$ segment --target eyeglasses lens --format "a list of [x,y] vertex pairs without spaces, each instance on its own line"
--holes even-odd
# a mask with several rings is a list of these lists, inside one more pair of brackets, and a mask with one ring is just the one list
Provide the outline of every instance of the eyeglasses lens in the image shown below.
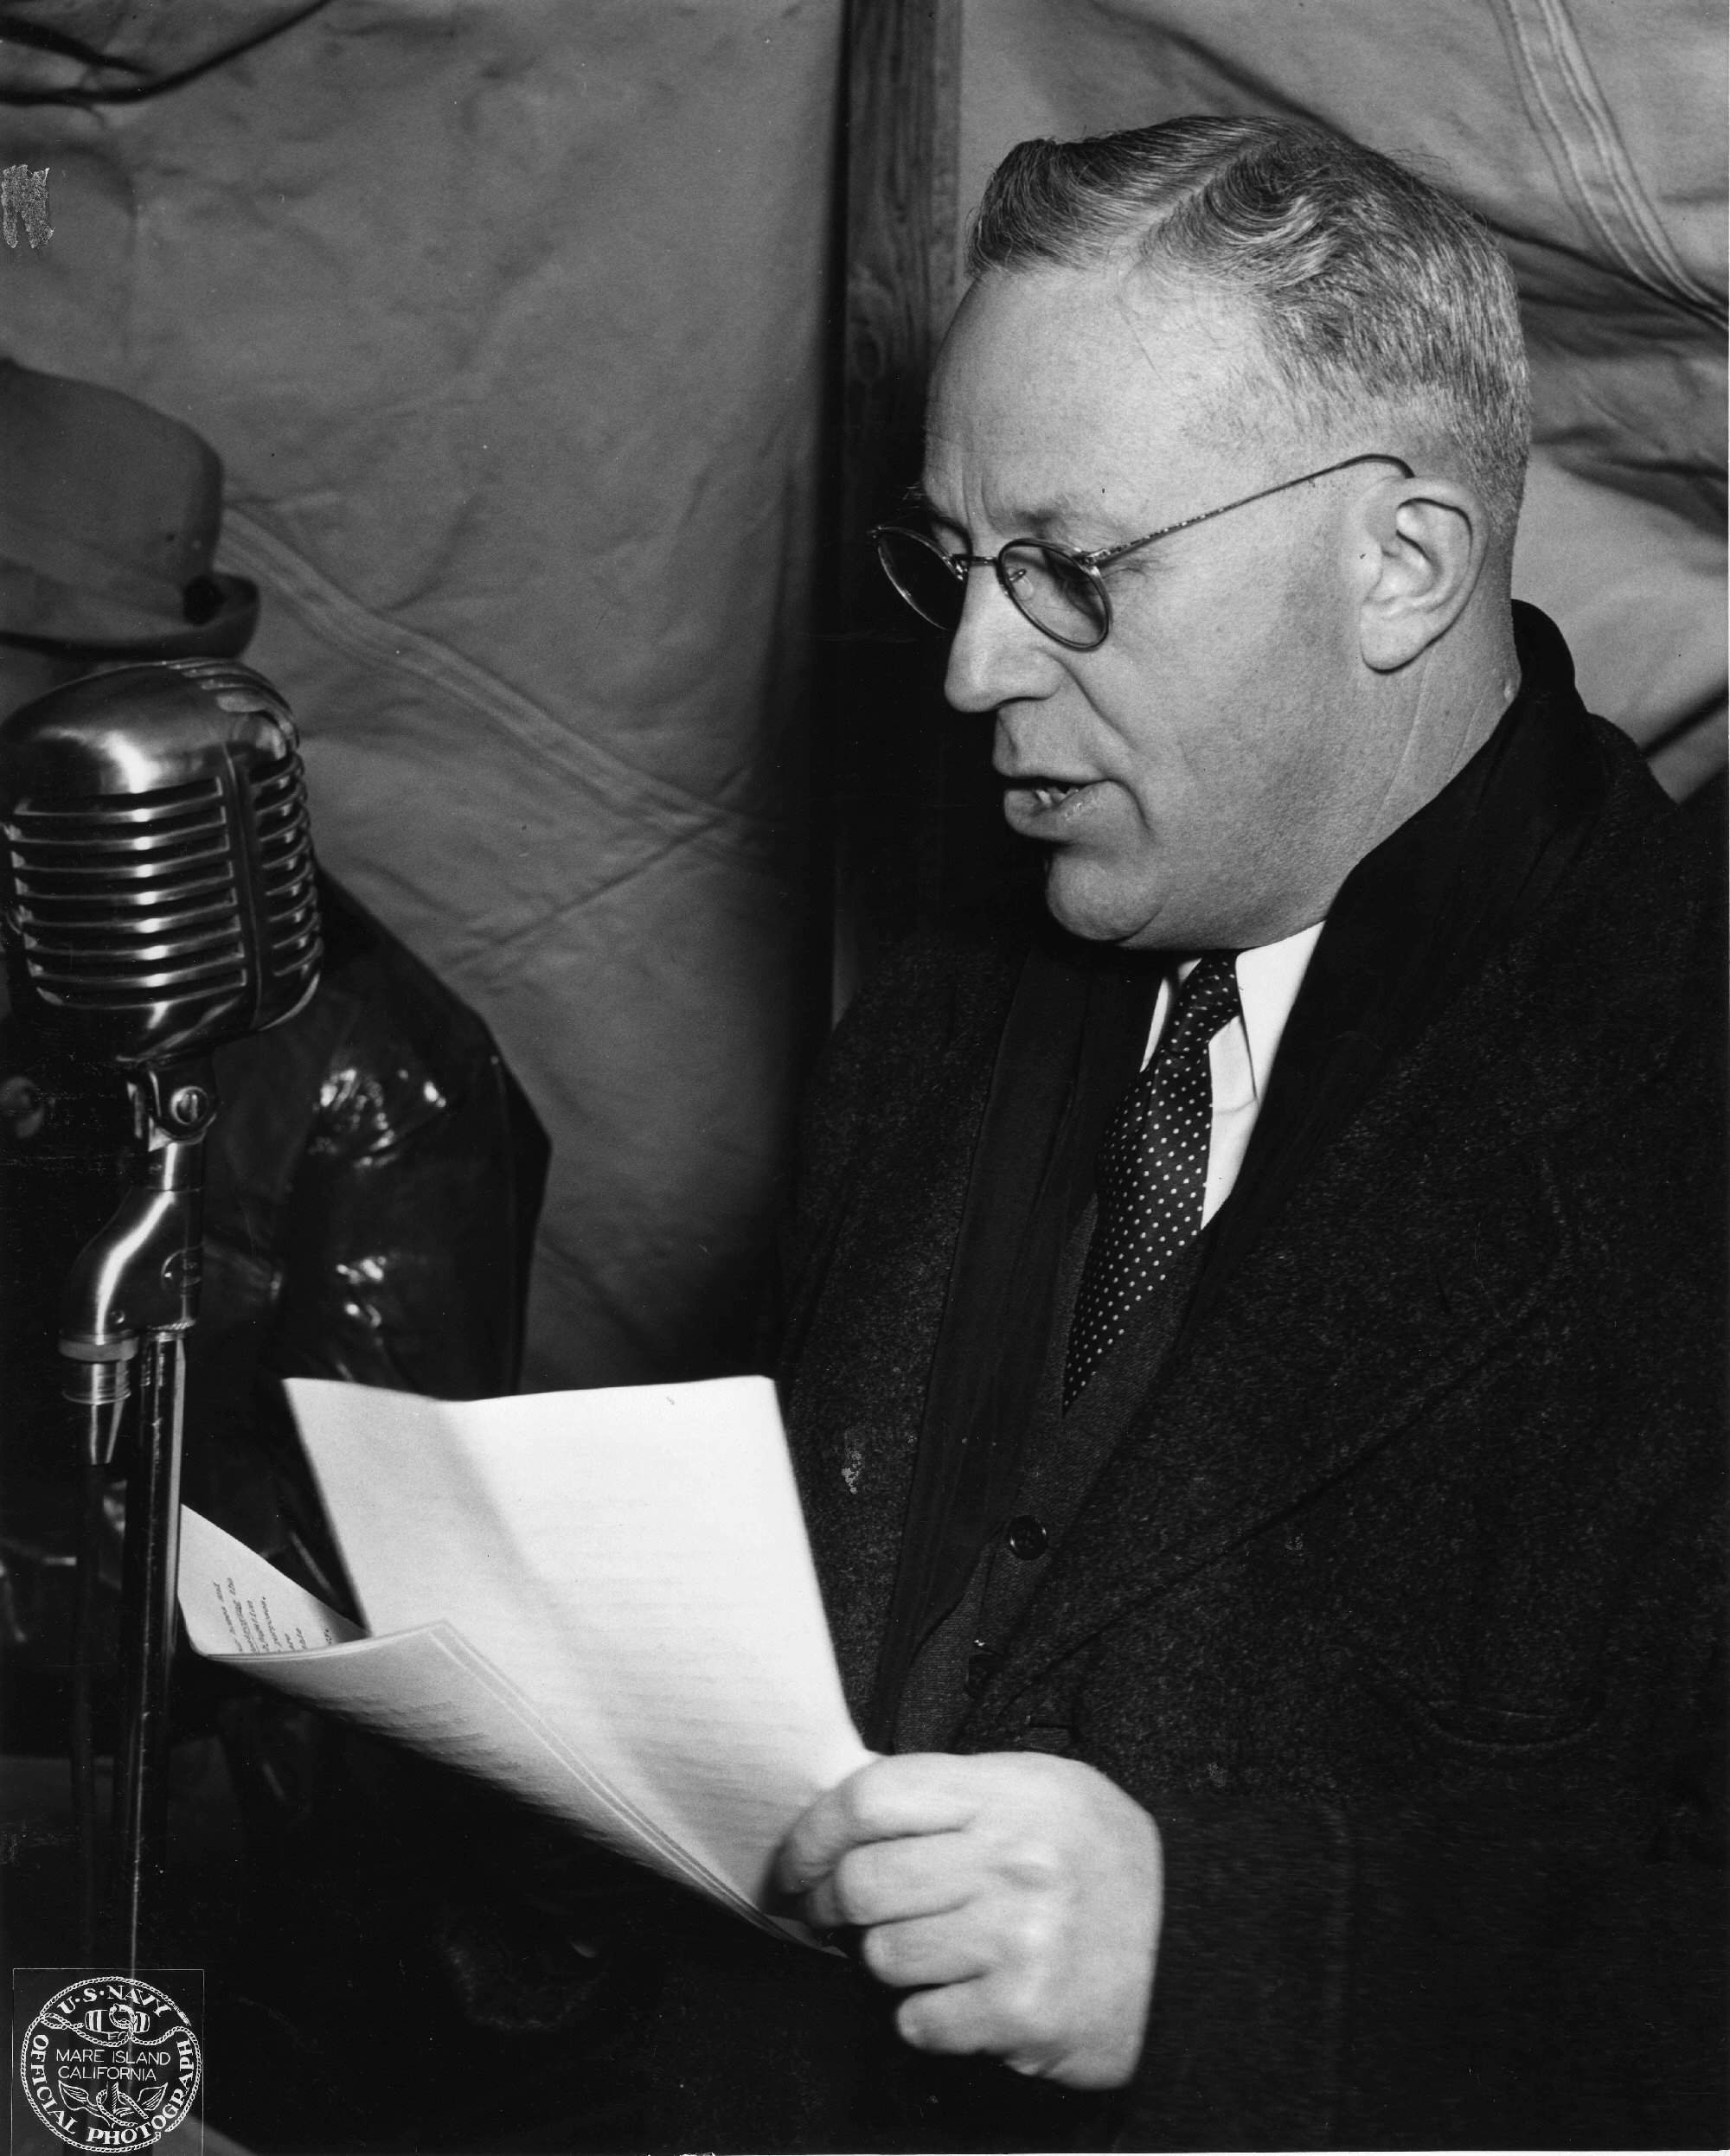
[[1089,649],[1103,641],[1109,627],[1109,615],[1103,590],[1087,573],[1062,553],[1025,541],[1005,548],[1001,562],[1015,601],[1029,620],[1047,633],[1073,648]]
[[913,532],[891,528],[880,530],[875,537],[879,559],[890,582],[912,608],[930,624],[949,633],[958,626],[966,595],[966,583],[948,566],[945,560],[935,547]]
[[[1103,591],[1089,574],[1065,555],[1032,541],[1010,544],[1002,553],[1002,572],[1014,604],[1037,628],[1072,648],[1089,649],[1102,643],[1109,629],[1109,613]],[[968,587],[938,547],[917,533],[897,528],[883,528],[875,535],[880,560],[892,585],[919,616],[940,630],[952,634],[959,625]]]

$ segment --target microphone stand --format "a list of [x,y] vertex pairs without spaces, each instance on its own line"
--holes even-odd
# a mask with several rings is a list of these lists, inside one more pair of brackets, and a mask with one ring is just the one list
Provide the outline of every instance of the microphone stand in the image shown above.
[[[131,1184],[107,1225],[82,1251],[66,1283],[60,1347],[69,1366],[64,1390],[77,1411],[86,1484],[110,1465],[135,1363],[139,1401],[128,1486],[123,1584],[124,1738],[116,1795],[112,1903],[116,1949],[123,1949],[131,1974],[160,1918],[159,1890],[165,1864],[170,1686],[176,1622],[179,1498],[184,1387],[184,1337],[196,1318],[201,1277],[203,1142],[218,1104],[209,1059],[199,1057],[128,1075],[141,1132]],[[93,1536],[86,1535],[80,1567],[94,1564]],[[90,1601],[94,1586],[81,1580],[81,1603]],[[81,1680],[87,1684],[87,1652],[80,1655]],[[87,1692],[74,1718],[87,1722]]]

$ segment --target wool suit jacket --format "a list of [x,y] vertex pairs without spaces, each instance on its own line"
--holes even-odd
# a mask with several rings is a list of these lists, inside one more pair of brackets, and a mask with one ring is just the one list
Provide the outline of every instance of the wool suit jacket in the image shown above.
[[[996,2066],[923,2063],[882,2036],[883,1999],[862,1975],[756,1942],[694,1950],[670,1985],[657,2071],[669,2146],[1223,2147],[1717,2145],[1723,2134],[1714,1642],[1721,1603],[1721,903],[1631,748],[1579,708],[1560,640],[1526,623],[1528,695],[1541,691],[1557,786],[1586,777],[1571,841],[1411,1038],[1363,1058],[1376,1000],[1305,1032],[1301,996],[1280,1055],[1370,1074],[1303,1139],[1304,1112],[1247,1161],[1232,1203],[1251,1218],[1224,1272],[1204,1264],[1190,1322],[1133,1413],[954,1741],[964,1750],[1041,1749],[1089,1762],[1150,1809],[1165,1846],[1167,1897],[1149,2031],[1134,2084],[1110,2100],[1047,2097]],[[897,1590],[926,1404],[1028,956],[1025,935],[1002,925],[919,945],[868,995],[837,1040],[812,1115],[795,1238],[784,1399],[814,1549],[849,1699],[865,1719]]]

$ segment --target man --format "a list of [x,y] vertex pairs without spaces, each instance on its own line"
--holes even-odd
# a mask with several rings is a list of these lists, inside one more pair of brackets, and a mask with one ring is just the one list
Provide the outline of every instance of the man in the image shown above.
[[817,1558],[848,1688],[881,1759],[817,1802],[785,1845],[782,1881],[851,1963],[698,1932],[668,1982],[658,2057],[666,2142],[689,2147],[1680,2145],[1720,2138],[1709,1647],[1720,1599],[1718,900],[1632,747],[1581,707],[1558,633],[1509,595],[1528,418],[1515,294],[1497,249],[1458,206],[1387,161],[1306,125],[1196,118],[1078,144],[1022,144],[994,176],[971,236],[971,281],[931,386],[924,524],[878,540],[902,596],[952,634],[946,693],[959,709],[992,712],[1009,821],[1044,851],[1045,922],[998,921],[916,950],[850,1015],[815,1104],[797,1234],[784,1398]]

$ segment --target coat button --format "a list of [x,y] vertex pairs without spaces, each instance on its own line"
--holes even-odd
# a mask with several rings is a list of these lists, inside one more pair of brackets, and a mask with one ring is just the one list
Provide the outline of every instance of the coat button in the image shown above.
[[0,1080],[0,1121],[11,1125],[11,1135],[20,1142],[35,1138],[43,1127],[47,1111],[45,1099],[37,1086],[26,1076],[20,1074]]
[[1031,1561],[1045,1553],[1049,1539],[1047,1528],[1031,1514],[1022,1514],[1011,1519],[1005,1531],[1005,1542],[1011,1554],[1022,1560]]
[[968,1699],[977,1700],[1003,1660],[1002,1651],[979,1647],[969,1658],[964,1688]]

